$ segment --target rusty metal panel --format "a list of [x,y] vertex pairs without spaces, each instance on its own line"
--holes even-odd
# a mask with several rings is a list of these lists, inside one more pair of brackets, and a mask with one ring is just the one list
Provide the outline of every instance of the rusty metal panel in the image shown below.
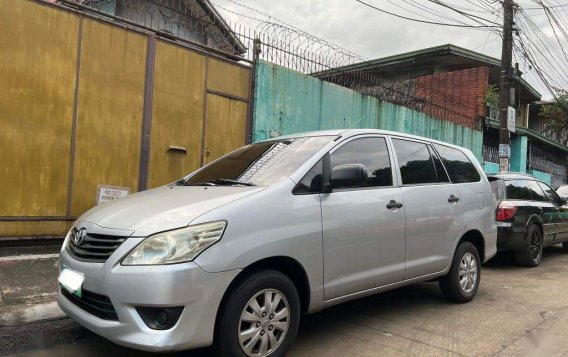
[[247,100],[249,96],[250,74],[250,69],[245,68],[237,65],[210,58],[208,64],[207,87],[208,90],[226,94]]
[[198,168],[201,162],[202,145],[206,58],[204,56],[164,42],[158,41],[156,51],[155,74],[153,97],[151,133],[149,177],[148,187],[154,187],[171,182]]
[[95,204],[97,185],[102,184],[129,187],[132,192],[136,191],[138,182],[144,90],[147,37],[133,32],[92,20],[85,19],[83,23],[83,33],[80,69],[78,114],[77,118],[75,163],[73,173],[71,215],[78,216]]
[[58,236],[65,235],[70,228],[73,222],[64,220],[57,221],[48,220],[50,221],[0,221],[0,237],[15,237],[46,236]]
[[0,186],[1,201],[0,216],[64,216],[66,212],[69,155],[73,109],[75,74],[77,51],[78,18],[74,15],[49,8],[36,3],[24,0],[8,1],[0,1]]
[[237,148],[245,144],[245,140],[247,116],[247,103],[245,102],[212,94],[207,94],[207,109],[205,133],[205,153],[204,162],[208,163]]

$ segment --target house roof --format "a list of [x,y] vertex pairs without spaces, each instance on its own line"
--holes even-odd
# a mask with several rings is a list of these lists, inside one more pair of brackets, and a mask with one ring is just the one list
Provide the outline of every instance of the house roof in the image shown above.
[[[237,54],[241,54],[245,53],[247,49],[245,45],[239,39],[235,34],[229,25],[214,6],[209,0],[195,0],[203,9],[209,16],[213,22],[218,24],[220,32],[225,38],[232,46]],[[193,0],[184,0],[187,3]]]
[[[330,75],[354,71],[381,72],[387,72],[427,68],[431,69],[438,66],[451,66],[457,69],[461,69],[482,66],[487,66],[492,70],[490,76],[490,82],[498,83],[501,62],[499,59],[482,54],[474,51],[450,44],[437,46],[385,57],[340,67],[316,73],[314,75],[321,78]],[[541,99],[541,94],[521,77],[516,76],[516,80],[525,90],[527,95],[532,101]]]
[[[191,17],[204,24],[204,30],[213,41],[218,49],[235,54],[240,55],[246,52],[247,48],[235,34],[229,25],[209,0],[182,0],[186,7],[184,10],[174,9],[173,10],[183,15]],[[110,0],[45,0],[49,2],[58,2],[60,3],[73,2],[89,6],[102,11],[113,14],[115,13],[116,3]],[[158,5],[162,5],[168,7],[168,2],[164,3],[152,0],[147,1],[153,1]],[[144,23],[139,23],[142,25],[148,25]],[[149,25],[148,26],[153,28],[153,26]],[[132,6],[130,2],[127,3]]]

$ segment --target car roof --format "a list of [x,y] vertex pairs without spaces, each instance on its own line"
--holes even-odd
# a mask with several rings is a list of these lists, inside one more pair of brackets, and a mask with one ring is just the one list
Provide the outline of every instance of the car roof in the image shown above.
[[468,150],[468,149],[460,146],[437,140],[425,137],[403,133],[401,132],[377,129],[337,129],[333,130],[324,130],[307,132],[275,137],[264,141],[286,139],[302,137],[327,136],[340,136],[346,138],[359,135],[374,134],[386,135],[419,140],[424,140],[433,143],[447,146],[462,150]]
[[489,179],[490,178],[493,178],[507,180],[533,180],[540,181],[540,180],[531,175],[526,173],[516,172],[499,172],[499,173],[487,175]]

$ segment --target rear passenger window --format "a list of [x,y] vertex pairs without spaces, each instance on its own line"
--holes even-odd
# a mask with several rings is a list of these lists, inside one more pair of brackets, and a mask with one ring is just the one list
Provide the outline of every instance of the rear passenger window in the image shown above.
[[418,184],[437,183],[438,181],[433,161],[427,145],[423,143],[397,139],[393,139],[393,143],[400,168],[402,183],[406,185]]
[[511,180],[506,182],[506,191],[507,199],[520,200],[532,200],[531,188],[529,186],[529,180]]
[[528,185],[531,190],[531,194],[533,198],[534,201],[547,201],[547,197],[545,196],[544,192],[541,188],[536,181],[528,181]]
[[434,146],[442,158],[444,164],[453,183],[460,183],[477,182],[481,180],[481,178],[476,168],[462,151],[442,145],[434,144]]
[[556,192],[549,186],[541,182],[538,182],[538,184],[544,191],[548,201],[556,203],[560,203],[560,198]]
[[376,137],[370,138],[362,138],[353,140],[340,147],[330,155],[331,168],[342,165],[351,164],[362,164],[366,169],[368,174],[367,185],[372,187],[389,186],[393,185],[391,165],[385,138]]
[[434,161],[434,163],[438,180],[438,182],[444,183],[446,182],[450,182],[449,178],[443,165],[439,157],[438,156],[431,147],[429,147],[430,153]]

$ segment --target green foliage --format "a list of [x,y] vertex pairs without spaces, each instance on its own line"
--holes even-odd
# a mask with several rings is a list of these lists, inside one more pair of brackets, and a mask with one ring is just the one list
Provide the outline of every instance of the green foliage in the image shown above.
[[492,107],[497,108],[499,103],[499,94],[498,89],[496,85],[490,84],[487,89],[487,91],[485,95],[485,100],[487,104],[488,105]]
[[547,129],[551,129],[555,131],[562,131],[568,129],[568,91],[563,89],[558,88],[554,88],[555,92],[555,99],[552,103],[548,104],[542,105],[540,109],[539,116],[543,119]]

